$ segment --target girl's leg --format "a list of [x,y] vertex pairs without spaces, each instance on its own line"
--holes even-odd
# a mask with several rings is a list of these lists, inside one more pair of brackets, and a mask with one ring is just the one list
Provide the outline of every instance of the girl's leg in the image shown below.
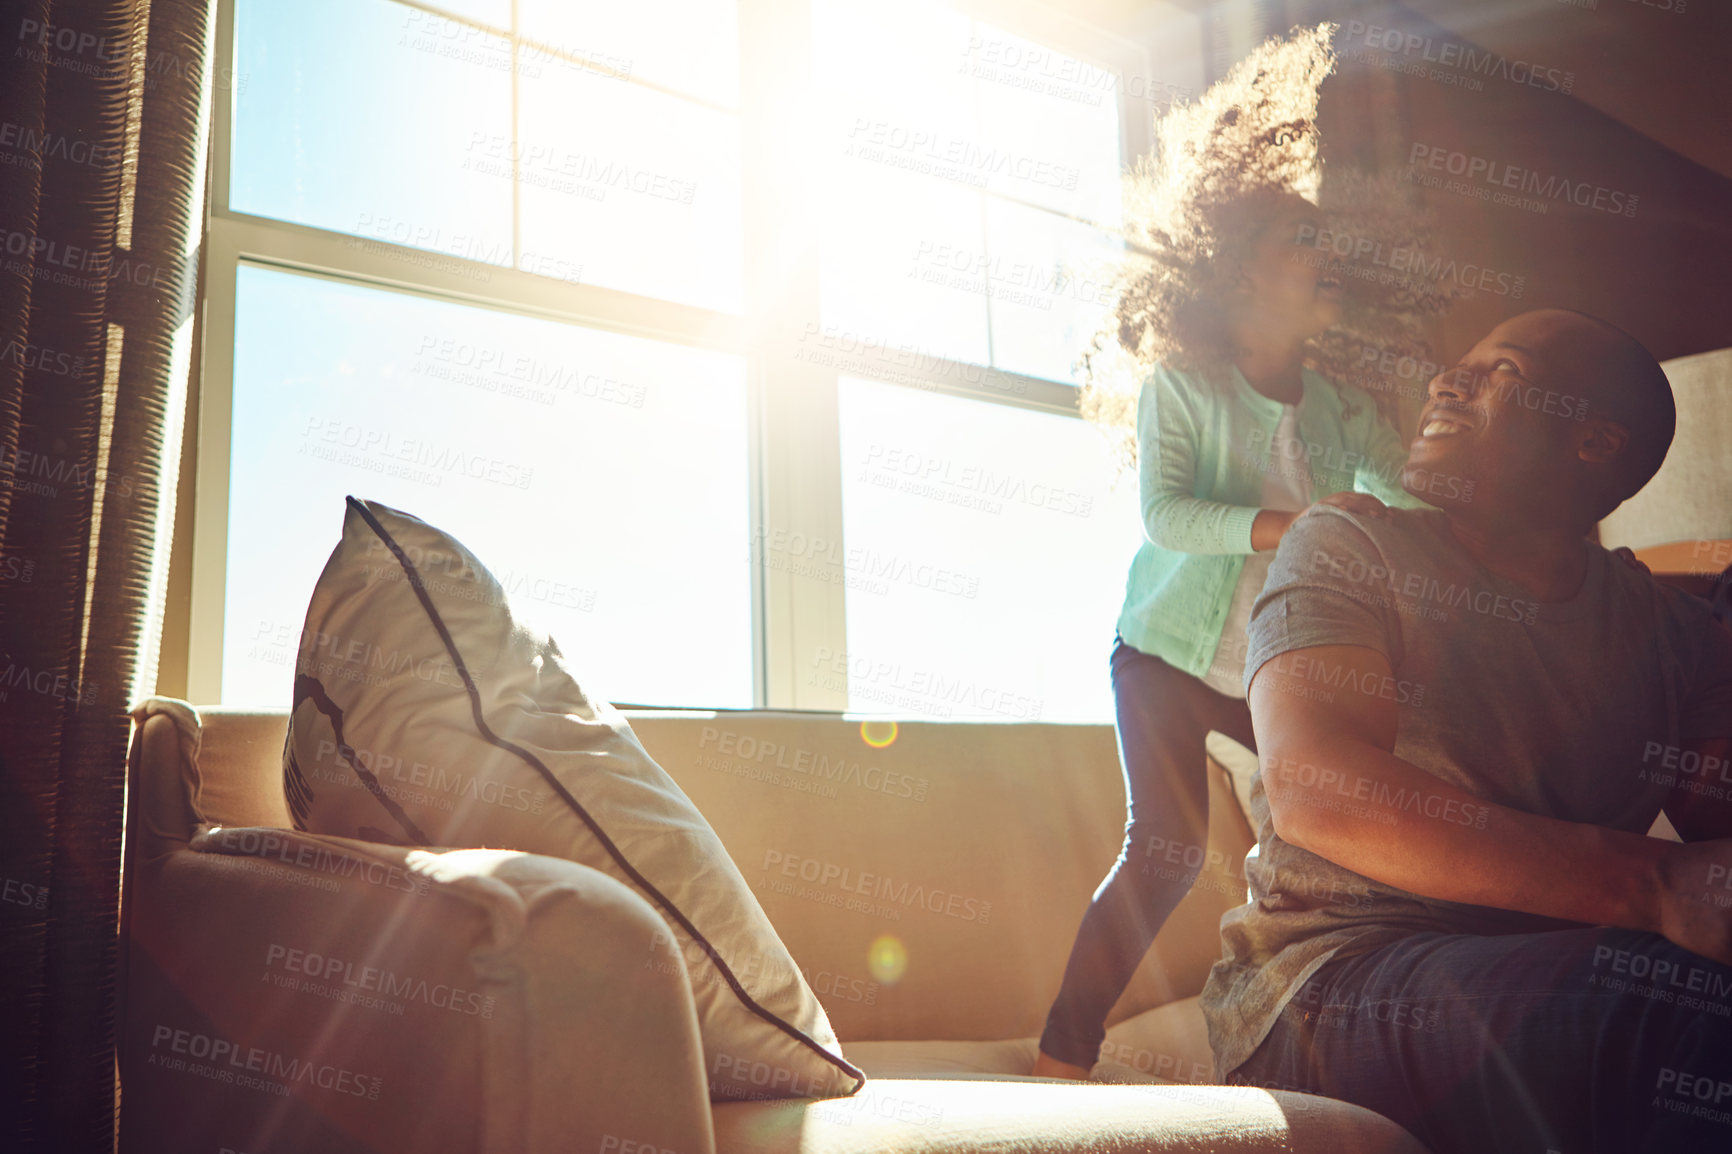
[[1219,694],[1194,677],[1118,641],[1111,656],[1118,736],[1129,811],[1122,851],[1091,900],[1080,927],[1040,1043],[1043,1054],[1086,1070],[1093,1067],[1105,1034],[1104,1019],[1128,983],[1164,921],[1193,884],[1199,868],[1170,862],[1200,862],[1205,855],[1208,825],[1208,795],[1204,737],[1213,728],[1248,743],[1251,723],[1245,703]]

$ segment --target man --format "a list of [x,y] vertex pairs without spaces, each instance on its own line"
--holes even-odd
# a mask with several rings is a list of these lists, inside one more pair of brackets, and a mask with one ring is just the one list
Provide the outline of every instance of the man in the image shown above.
[[[1250,625],[1249,696],[1261,767],[1252,802],[1261,837],[1247,868],[1253,901],[1223,918],[1224,951],[1202,996],[1220,1074],[1229,1081],[1313,1092],[1360,1103],[1401,1123],[1438,1153],[1732,1150],[1732,652],[1732,634],[1699,602],[1585,541],[1595,524],[1654,475],[1672,438],[1675,412],[1665,375],[1640,344],[1608,324],[1576,313],[1544,309],[1505,321],[1431,385],[1402,485],[1439,509],[1363,512],[1316,506],[1284,538]],[[1643,836],[1663,810],[1683,843]]]

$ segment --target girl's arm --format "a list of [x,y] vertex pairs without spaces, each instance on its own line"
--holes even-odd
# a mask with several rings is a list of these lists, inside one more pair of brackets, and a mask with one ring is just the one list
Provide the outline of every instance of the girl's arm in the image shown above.
[[1275,528],[1268,518],[1272,511],[1194,497],[1197,468],[1196,448],[1199,432],[1197,388],[1163,367],[1158,367],[1141,391],[1137,414],[1140,497],[1145,535],[1150,542],[1170,551],[1203,554],[1249,553],[1257,550],[1252,527],[1262,521],[1257,535],[1265,538]]

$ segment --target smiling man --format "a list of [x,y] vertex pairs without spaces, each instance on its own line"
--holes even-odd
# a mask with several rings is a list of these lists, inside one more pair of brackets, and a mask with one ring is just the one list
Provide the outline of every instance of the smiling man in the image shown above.
[[[1644,348],[1612,325],[1576,313],[1544,309],[1507,320],[1432,383],[1402,484],[1440,508],[1364,516],[1321,505],[1297,520],[1283,540],[1249,627],[1248,692],[1262,766],[1252,799],[1260,845],[1246,865],[1253,901],[1223,918],[1224,951],[1202,996],[1219,1069],[1229,1081],[1320,1093],[1362,1104],[1400,1122],[1438,1153],[1732,1150],[1732,635],[1707,608],[1584,540],[1596,522],[1647,483],[1665,456],[1676,418],[1667,378]],[[1643,836],[1663,811],[1684,843]]]

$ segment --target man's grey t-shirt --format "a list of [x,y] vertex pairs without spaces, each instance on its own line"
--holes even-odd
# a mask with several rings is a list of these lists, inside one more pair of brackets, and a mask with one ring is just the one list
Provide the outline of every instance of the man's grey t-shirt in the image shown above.
[[[1318,506],[1295,522],[1282,541],[1250,623],[1247,680],[1273,659],[1306,697],[1362,693],[1394,701],[1399,719],[1394,754],[1483,801],[1561,819],[1645,834],[1673,788],[1732,789],[1732,768],[1681,757],[1681,748],[1703,738],[1732,736],[1732,634],[1712,620],[1707,603],[1660,584],[1586,541],[1587,573],[1580,591],[1566,602],[1539,602],[1520,587],[1478,566],[1454,540],[1443,512],[1394,510],[1390,519],[1358,517],[1331,506]],[[1222,918],[1224,956],[1214,967],[1201,999],[1221,1076],[1248,1060],[1299,986],[1330,958],[1358,955],[1417,932],[1504,934],[1566,928],[1574,924],[1508,911],[1429,899],[1372,880],[1278,839],[1272,829],[1262,778],[1273,773],[1322,787],[1320,804],[1370,820],[1390,820],[1386,806],[1423,818],[1483,829],[1488,812],[1423,793],[1401,794],[1320,766],[1276,764],[1264,758],[1251,796],[1260,843],[1245,865],[1252,901]],[[1385,654],[1393,676],[1358,685],[1342,669],[1291,651],[1318,646],[1362,646]]]

